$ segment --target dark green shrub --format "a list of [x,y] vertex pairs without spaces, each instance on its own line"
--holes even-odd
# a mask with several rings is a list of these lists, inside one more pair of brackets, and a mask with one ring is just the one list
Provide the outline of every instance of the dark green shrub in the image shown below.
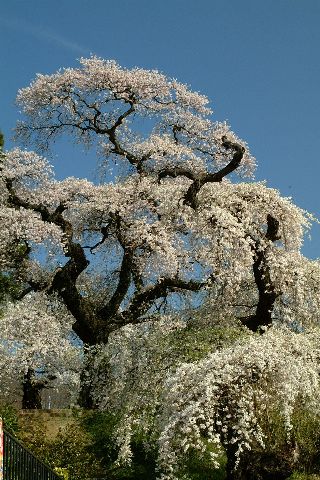
[[54,468],[58,467],[67,470],[71,480],[84,480],[101,476],[104,472],[99,461],[92,451],[92,442],[90,437],[81,426],[76,423],[67,426],[64,430],[60,432],[54,441],[48,443],[47,448],[47,454],[50,465]]
[[[245,480],[263,480],[284,479],[289,478],[295,480],[313,479],[312,474],[320,477],[320,417],[308,411],[303,404],[297,404],[292,416],[292,428],[289,437],[284,427],[284,422],[279,412],[274,406],[261,413],[261,418],[260,422],[265,436],[265,450],[260,447],[254,448],[248,453],[242,463],[242,468]],[[294,473],[295,476],[289,476]]]
[[92,411],[86,413],[78,418],[82,427],[91,438],[91,444],[88,450],[98,458],[106,473],[109,480],[151,480],[155,478],[155,452],[147,452],[144,447],[143,440],[136,435],[133,440],[132,450],[133,454],[132,464],[129,466],[116,465],[115,462],[117,458],[117,449],[113,435],[114,429],[117,423],[117,417],[107,412]]

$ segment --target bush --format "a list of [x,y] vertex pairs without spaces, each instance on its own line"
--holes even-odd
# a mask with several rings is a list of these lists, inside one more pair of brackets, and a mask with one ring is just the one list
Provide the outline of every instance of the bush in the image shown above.
[[262,412],[263,420],[260,421],[265,435],[265,449],[258,448],[248,452],[247,457],[242,463],[242,468],[245,472],[245,479],[264,480],[282,479],[299,480],[320,480],[320,459],[319,455],[320,447],[320,416],[316,416],[307,411],[302,404],[298,403],[292,416],[292,422],[293,426],[290,437],[288,437],[284,428],[283,419],[278,411],[271,407],[268,411]]
[[[108,480],[155,480],[155,468],[156,448],[146,448],[146,439],[136,433],[133,438],[133,457],[131,466],[122,466],[115,463],[117,456],[117,448],[114,441],[113,432],[118,420],[116,416],[106,412],[96,411],[74,411],[74,422],[64,429],[52,440],[46,439],[44,422],[39,418],[36,424],[31,422],[27,429],[23,429],[19,426],[17,412],[12,406],[4,405],[0,407],[0,415],[4,418],[6,429],[19,438],[36,456],[47,464],[66,480],[84,480],[92,478],[108,478]],[[303,405],[298,405],[293,416],[292,439],[289,443],[285,433],[282,420],[277,411],[271,409],[263,414],[265,419],[264,430],[267,435],[265,449],[253,449],[242,463],[238,478],[255,479],[320,480],[320,420],[303,409]],[[185,458],[179,474],[182,478],[190,480],[226,480],[225,468],[226,456],[222,455],[220,461],[221,468],[215,471],[210,465],[209,450],[202,456],[196,451],[190,452]]]
[[226,465],[227,459],[225,454],[221,454],[220,458],[218,460],[220,465],[220,469],[214,469],[210,460],[209,451],[213,449],[210,446],[207,451],[201,456],[198,451],[191,451],[185,459],[185,463],[183,467],[180,472],[181,478],[186,478],[183,475],[187,476],[188,480],[227,480],[226,469]]
[[116,416],[106,412],[92,411],[86,413],[79,417],[79,421],[82,427],[91,438],[90,452],[98,458],[103,468],[108,479],[117,480],[150,480],[155,479],[155,464],[154,459],[155,455],[151,452],[147,452],[144,446],[143,440],[136,435],[133,440],[133,447],[132,445],[133,455],[132,464],[125,466],[116,464],[118,450],[113,437],[114,429],[118,420]]
[[72,480],[84,480],[100,476],[104,473],[99,461],[92,451],[92,442],[90,437],[78,423],[69,425],[62,431],[60,431],[56,439],[47,445],[47,453],[49,461],[52,467],[66,470]]
[[34,455],[48,465],[67,480],[84,480],[101,475],[103,471],[99,461],[91,450],[92,441],[91,438],[77,421],[60,430],[57,436],[53,439],[46,438],[46,430],[45,425],[42,419],[38,418],[36,422],[31,422],[27,430],[20,430],[19,434],[19,438],[27,448],[34,453]]
[[3,404],[5,405],[0,405],[0,416],[3,420],[4,425],[6,430],[13,435],[17,435],[19,431],[19,427],[18,416],[17,410],[12,406],[8,404]]

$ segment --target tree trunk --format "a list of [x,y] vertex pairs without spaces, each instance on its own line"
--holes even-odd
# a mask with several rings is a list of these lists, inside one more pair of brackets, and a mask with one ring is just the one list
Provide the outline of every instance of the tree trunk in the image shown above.
[[41,391],[42,391],[45,385],[42,381],[38,381],[35,377],[35,372],[33,368],[29,368],[27,372],[24,376],[23,386],[22,409],[42,409],[41,395]]
[[93,397],[92,390],[93,390],[92,386],[93,385],[88,382],[87,375],[82,373],[80,376],[80,389],[79,394],[78,403],[81,408],[88,409],[92,409],[96,408]]
[[82,371],[80,375],[80,388],[78,402],[79,406],[85,409],[94,409],[98,407],[94,399],[93,390],[94,392],[94,377],[97,372],[96,371],[94,363],[95,363],[95,353],[84,351],[84,363]]

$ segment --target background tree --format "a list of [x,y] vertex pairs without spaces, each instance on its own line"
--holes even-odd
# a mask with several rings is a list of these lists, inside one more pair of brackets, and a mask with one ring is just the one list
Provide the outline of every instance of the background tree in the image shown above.
[[[3,368],[1,378],[1,401],[17,402],[22,395],[22,407],[27,409],[42,408],[41,392],[44,388],[52,386],[55,379],[55,387],[69,381],[71,390],[77,382],[77,369],[79,372],[79,360],[76,361],[77,354],[75,350],[66,339],[68,331],[61,332],[58,325],[56,316],[51,314],[56,309],[52,303],[49,325],[45,328],[45,320],[47,307],[39,302],[40,298],[30,297],[18,305],[15,304],[33,289],[30,285],[24,290],[24,280],[21,268],[21,263],[30,261],[31,248],[25,239],[16,238],[10,248],[10,261],[4,264],[4,268],[0,273],[1,337],[1,351]],[[3,150],[4,142],[3,134],[0,134],[1,162],[1,169],[5,168],[6,156]],[[23,314],[25,318],[21,319],[21,306],[26,302],[28,312]],[[64,329],[67,324],[65,314],[63,315]],[[30,312],[33,312],[32,325],[30,325]],[[52,350],[50,359],[48,353],[49,345]],[[57,329],[62,335],[57,339]],[[50,342],[47,335],[50,330]],[[57,368],[54,373],[53,363]],[[55,343],[59,343],[60,351]],[[55,357],[55,362],[51,361]]]
[[18,302],[7,302],[0,320],[1,328],[1,337],[0,360],[1,367],[0,384],[1,398],[15,399],[18,395],[22,395],[22,408],[41,408],[41,392],[43,388],[51,386],[57,388],[62,385],[68,385],[71,390],[78,391],[79,371],[81,367],[80,351],[70,337],[70,318],[56,300],[49,303],[43,294],[30,294]]

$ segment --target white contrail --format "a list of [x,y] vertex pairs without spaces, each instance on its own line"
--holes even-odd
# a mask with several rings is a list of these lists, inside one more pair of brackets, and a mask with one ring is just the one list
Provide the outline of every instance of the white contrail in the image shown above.
[[58,33],[49,28],[45,28],[31,23],[21,19],[10,18],[3,16],[0,12],[0,24],[5,27],[29,34],[41,40],[47,40],[47,41],[63,48],[74,52],[81,55],[88,55],[90,51],[77,43],[69,40]]

